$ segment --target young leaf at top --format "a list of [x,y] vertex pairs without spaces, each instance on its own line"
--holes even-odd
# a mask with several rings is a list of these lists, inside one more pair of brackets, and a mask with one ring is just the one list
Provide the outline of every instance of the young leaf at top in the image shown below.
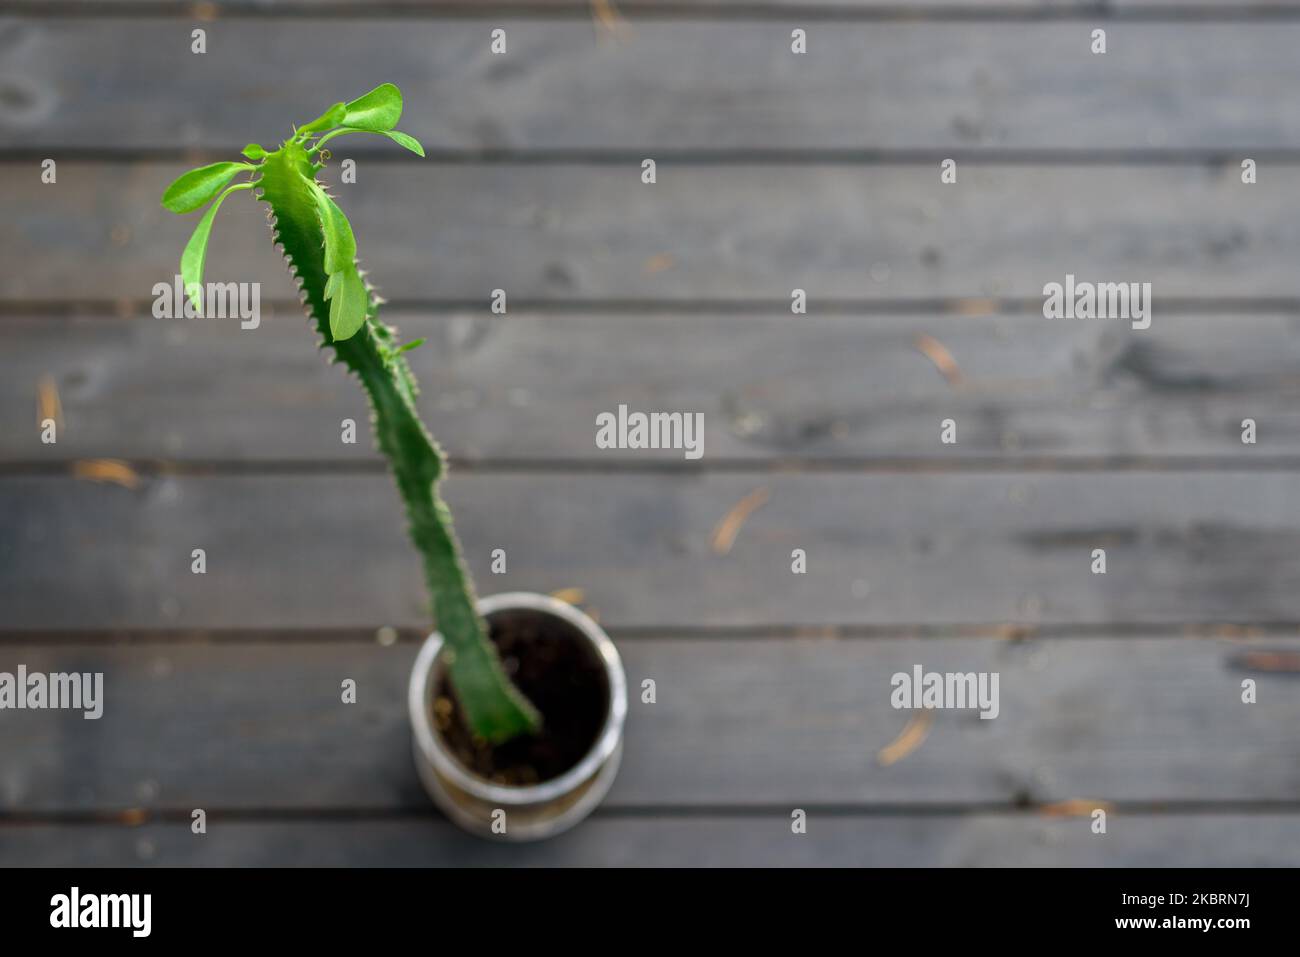
[[384,135],[400,145],[422,157],[426,154],[420,142],[410,135],[398,130],[368,130],[350,127],[341,127],[332,131],[320,139],[317,146],[322,146],[329,140],[337,136],[358,133]]
[[343,122],[347,107],[342,101],[335,104],[314,121],[299,128],[297,134],[312,133],[327,130],[339,125]]
[[400,145],[421,157],[425,157],[425,152],[422,145],[418,140],[406,133],[396,130],[388,130],[381,133]]
[[239,162],[219,162],[188,171],[180,176],[167,188],[162,198],[162,205],[171,211],[180,214],[191,212],[207,204],[238,172],[255,169],[251,164]]
[[347,104],[342,124],[357,129],[376,132],[391,130],[397,124],[402,112],[402,94],[394,84],[385,83],[361,97]]
[[237,184],[222,192],[200,220],[186,245],[181,258],[180,267],[183,285],[196,310],[201,314],[202,310],[202,280],[207,246],[215,216],[224,200],[231,192],[252,188],[252,184]]
[[265,148],[256,143],[249,143],[241,152],[247,158],[255,161],[263,159],[267,154]]

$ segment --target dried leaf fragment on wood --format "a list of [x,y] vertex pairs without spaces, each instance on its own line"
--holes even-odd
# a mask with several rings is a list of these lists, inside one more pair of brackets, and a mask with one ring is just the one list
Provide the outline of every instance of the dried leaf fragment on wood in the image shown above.
[[627,29],[627,22],[618,10],[612,0],[591,0],[590,6],[593,22],[604,32],[616,38],[623,38]]
[[876,761],[883,766],[891,766],[915,751],[927,739],[933,720],[933,712],[928,710],[918,710],[913,713],[905,727],[895,740],[878,752]]
[[1113,809],[1113,803],[1106,801],[1095,800],[1080,798],[1073,798],[1045,805],[1039,808],[1039,813],[1046,817],[1087,817],[1097,810],[1109,812]]
[[585,599],[585,593],[584,589],[576,587],[569,587],[555,590],[550,593],[551,597],[575,606],[581,605]]
[[914,340],[915,347],[933,363],[937,369],[951,385],[959,385],[963,380],[963,376],[951,352],[938,340],[929,334],[919,333]]
[[770,498],[770,490],[764,485],[752,491],[734,505],[715,527],[711,536],[711,548],[715,554],[722,555],[729,553],[740,530],[751,515]]
[[116,459],[90,459],[73,462],[72,472],[75,478],[116,484],[129,489],[136,489],[140,484],[139,474],[127,463]]
[[56,381],[52,375],[47,374],[42,376],[38,383],[38,412],[37,425],[41,428],[46,420],[53,420],[60,430],[63,426],[63,421],[61,403]]

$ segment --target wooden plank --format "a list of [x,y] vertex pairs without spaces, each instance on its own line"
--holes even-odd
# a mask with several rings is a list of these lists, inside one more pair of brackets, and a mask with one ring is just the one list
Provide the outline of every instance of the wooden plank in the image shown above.
[[209,833],[196,838],[183,823],[126,827],[107,825],[0,825],[0,861],[11,866],[497,866],[777,866],[1008,867],[1292,867],[1297,865],[1300,825],[1297,814],[1244,814],[1236,813],[1111,815],[1106,836],[1091,834],[1088,820],[985,814],[952,816],[818,817],[814,811],[806,835],[791,835],[787,816],[675,818],[595,816],[570,833],[540,844],[513,846],[470,838],[434,816],[386,821],[209,821]]
[[[639,15],[669,15],[678,19],[735,15],[771,15],[805,9],[823,19],[828,15],[842,19],[859,13],[895,16],[959,13],[963,15],[998,14],[1015,11],[1067,14],[1077,9],[1107,15],[1090,0],[882,0],[611,0],[608,6],[617,19],[634,19]],[[323,14],[362,17],[381,13],[431,17],[477,15],[482,16],[498,11],[517,16],[522,8],[534,16],[564,16],[596,19],[591,0],[206,0],[199,20],[223,16],[246,16],[264,14],[276,16]],[[9,0],[8,6],[19,11],[63,15],[84,15],[92,11],[99,15],[194,15],[195,0]],[[1259,7],[1255,0],[1204,0],[1186,6],[1198,9],[1241,11]],[[1114,0],[1112,8],[1159,8],[1170,0]],[[1271,0],[1268,6],[1286,10],[1290,0]]]
[[[612,808],[768,807],[847,807],[1014,806],[1068,801],[1189,804],[1294,801],[1300,775],[1295,727],[1300,715],[1294,674],[1242,665],[1243,643],[1162,636],[1124,639],[1090,635],[1017,644],[994,639],[751,640],[643,639],[619,641],[632,689],[648,677],[656,680],[657,703],[631,699],[622,769],[606,804]],[[268,641],[230,644],[0,644],[1,670],[104,672],[103,716],[92,722],[73,712],[6,711],[8,733],[0,751],[0,806],[12,816],[142,809],[186,815],[196,806],[211,810],[419,810],[430,806],[414,772],[404,694],[415,645]],[[975,711],[940,711],[916,750],[886,766],[879,756],[907,727],[909,714],[891,707],[892,675],[918,666],[935,671],[998,673],[999,715],[983,721]],[[1258,703],[1242,704],[1240,683],[1246,676],[1258,680]],[[1300,641],[1277,638],[1261,646],[1295,657]],[[346,677],[357,681],[357,704],[341,704],[339,688]]]
[[[1148,166],[965,167],[958,185],[942,189],[932,164],[848,166],[831,164],[681,165],[664,162],[654,186],[641,185],[638,165],[361,165],[357,184],[338,187],[358,235],[362,257],[385,296],[488,304],[492,289],[503,288],[517,308],[530,300],[763,300],[788,307],[794,287],[807,290],[813,315],[820,301],[997,297],[1029,299],[1040,309],[1044,285],[1074,273],[1080,280],[1152,282],[1156,323],[1168,302],[1191,297],[1295,297],[1294,264],[1288,250],[1300,247],[1300,194],[1289,186],[1300,173],[1296,165],[1269,165],[1256,186],[1243,186],[1235,168]],[[64,162],[55,185],[41,185],[34,166],[11,167],[0,182],[0,248],[17,251],[0,278],[0,298],[15,300],[133,300],[149,307],[156,283],[171,283],[194,220],[163,211],[157,197],[183,166],[148,162],[128,166]],[[286,270],[269,245],[264,205],[239,195],[224,206],[209,250],[208,281],[262,282],[262,300],[294,297]]]
[[[1088,15],[1099,21],[1110,19],[1114,12],[1139,12],[1145,15],[1164,14],[1173,17],[1190,14],[1248,17],[1257,16],[1283,16],[1295,8],[1294,0],[1114,0],[1102,8],[1093,0],[611,0],[608,5],[614,20],[636,20],[640,15],[706,19],[739,15],[775,18],[786,13],[807,12],[819,21],[858,17],[905,18],[1004,17],[1010,14],[1056,16]],[[484,15],[499,11],[512,16],[525,9],[531,16],[567,16],[597,19],[591,0],[207,0],[195,15],[195,0],[9,0],[8,7],[19,12],[73,15],[185,15],[203,19],[224,16],[327,14],[333,16],[363,17],[389,14],[430,17]]]
[[[1225,152],[1300,148],[1300,125],[1289,95],[1300,85],[1300,24],[1289,22],[1110,23],[1107,55],[1090,52],[1092,20],[966,22],[806,22],[808,54],[793,55],[788,21],[644,21],[628,24],[615,41],[581,17],[550,21],[491,19],[415,20],[211,20],[206,55],[191,53],[192,19],[31,21],[9,25],[7,57],[13,68],[0,91],[0,148],[239,149],[251,139],[268,144],[320,113],[332,100],[358,95],[383,78],[397,83],[409,94],[403,127],[435,151],[611,151],[642,154],[729,150],[956,150],[966,155],[991,150],[1184,150]],[[507,56],[489,53],[491,29],[507,30]],[[276,81],[269,84],[256,64],[275,64]],[[331,50],[328,72],[319,63],[320,50]]]
[[[485,591],[583,588],[605,622],[617,628],[840,626],[1272,623],[1300,621],[1300,476],[1287,472],[956,473],[590,474],[560,471],[454,475],[446,487],[471,568]],[[0,481],[0,599],[6,629],[421,627],[427,620],[417,561],[405,535],[395,490],[386,474],[327,474],[306,470],[278,475],[144,476],[134,489],[58,475],[16,475]],[[758,488],[768,499],[742,524],[729,554],[714,553],[716,526]],[[1091,550],[1108,547],[1109,575],[1090,574]],[[508,574],[490,574],[491,551],[500,547],[508,555]],[[806,550],[809,573],[791,575],[792,550]],[[190,573],[193,548],[206,549],[207,574]]]
[[[1162,315],[1145,333],[1102,322],[1051,322],[1031,313],[958,316],[931,311],[912,314],[793,316],[772,311],[742,313],[517,313],[503,319],[463,310],[439,314],[392,309],[385,316],[409,337],[430,340],[410,357],[426,390],[422,409],[444,448],[459,461],[616,462],[693,466],[679,451],[598,449],[593,441],[597,414],[618,409],[701,412],[705,422],[705,463],[799,459],[813,462],[998,460],[1202,457],[1249,464],[1300,455],[1300,320],[1288,312]],[[48,462],[102,457],[237,462],[375,461],[364,398],[353,380],[324,361],[303,321],[279,309],[254,331],[232,322],[39,317],[0,319],[1,460]],[[47,375],[59,393],[64,423],[55,445],[43,445],[32,409]],[[957,446],[939,444],[938,422],[951,416],[962,424]],[[1265,435],[1256,448],[1242,447],[1240,422],[1254,417]],[[342,444],[340,423],[348,417],[360,424],[357,443]]]

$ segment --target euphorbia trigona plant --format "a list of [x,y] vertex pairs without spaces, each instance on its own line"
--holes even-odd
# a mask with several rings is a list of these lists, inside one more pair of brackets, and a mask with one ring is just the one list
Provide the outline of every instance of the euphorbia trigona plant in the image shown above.
[[[446,465],[441,452],[417,414],[415,381],[403,352],[421,343],[398,344],[396,330],[377,320],[379,300],[365,280],[356,260],[356,242],[350,223],[316,177],[323,166],[322,146],[334,137],[351,133],[381,134],[423,157],[423,147],[412,137],[395,129],[402,111],[401,91],[387,83],[350,103],[337,103],[317,119],[299,128],[274,151],[252,143],[242,153],[250,162],[220,162],[186,172],[166,189],[161,203],[172,212],[185,213],[209,206],[182,253],[181,276],[187,293],[201,315],[203,265],[213,220],[223,200],[233,191],[256,189],[259,200],[268,204],[274,242],[279,244],[302,293],[305,308],[325,344],[360,381],[369,398],[377,444],[386,457],[406,507],[411,538],[420,553],[437,627],[446,640],[449,674],[471,731],[493,744],[539,729],[540,715],[507,679],[477,611],[473,588],[461,558],[449,511],[436,489]],[[243,173],[248,181],[226,185]]]

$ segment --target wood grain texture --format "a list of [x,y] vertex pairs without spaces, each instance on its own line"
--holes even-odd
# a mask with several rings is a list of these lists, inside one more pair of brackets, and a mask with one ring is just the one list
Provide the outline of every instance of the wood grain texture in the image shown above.
[[[1262,13],[1284,13],[1292,8],[1293,0],[1114,0],[1101,10],[1094,0],[609,0],[610,12],[626,20],[641,15],[704,20],[738,15],[777,18],[789,13],[807,12],[821,19],[842,19],[860,15],[886,18],[1007,16],[1012,15],[1070,16],[1086,13],[1103,20],[1114,11],[1165,12],[1172,15],[1195,11],[1245,18]],[[387,15],[410,17],[479,16],[495,13],[516,16],[525,10],[531,19],[552,16],[595,19],[592,0],[206,0],[205,15],[247,16],[258,15],[308,17],[314,14],[359,18]],[[93,12],[102,16],[176,16],[193,15],[195,0],[8,0],[7,7],[24,13],[37,12],[67,17]]]
[[[340,203],[354,222],[362,261],[386,297],[481,303],[486,315],[492,289],[503,288],[517,307],[529,301],[647,300],[690,304],[710,300],[761,300],[788,307],[795,287],[807,290],[812,315],[820,300],[875,300],[998,297],[1042,301],[1044,285],[1074,273],[1080,280],[1152,282],[1156,323],[1166,304],[1188,298],[1295,299],[1298,289],[1291,250],[1300,246],[1300,193],[1291,187],[1300,166],[1269,166],[1256,186],[1243,186],[1236,167],[1148,166],[967,167],[956,186],[940,186],[937,165],[660,164],[657,185],[642,185],[638,165],[362,164],[356,184],[339,186]],[[24,267],[0,273],[0,298],[13,300],[131,300],[151,305],[156,283],[172,283],[194,220],[165,212],[157,200],[182,164],[143,163],[126,166],[64,162],[55,185],[42,185],[37,165],[9,165],[0,181],[0,249]],[[262,282],[262,299],[295,298],[284,264],[270,246],[264,204],[239,195],[223,206],[209,249],[207,281]]]
[[[1103,9],[1093,0],[608,0],[611,13],[629,20],[641,15],[691,19],[709,19],[740,15],[777,19],[788,13],[806,12],[820,19],[844,19],[858,15],[876,18],[966,18],[1019,16],[1087,16],[1098,21],[1110,18],[1116,12],[1175,17],[1194,14],[1244,18],[1284,15],[1293,9],[1295,0],[1112,0]],[[595,19],[592,0],[206,0],[205,14],[243,16],[266,14],[277,17],[323,15],[357,17],[388,15],[439,17],[527,12],[531,18],[559,16]],[[93,12],[101,16],[193,15],[196,0],[9,0],[7,6],[13,10],[66,16]]]
[[[1158,804],[1294,801],[1300,781],[1298,674],[1254,669],[1240,657],[1253,646],[1297,654],[1295,638],[1251,643],[1160,636],[1125,640],[1096,635],[1016,643],[996,639],[742,640],[645,638],[619,641],[632,692],[622,768],[605,806],[612,808],[771,807],[794,807],[909,807],[1012,806],[1069,801]],[[415,646],[356,643],[0,644],[0,671],[103,671],[105,710],[97,722],[72,712],[8,711],[0,775],[2,809],[13,816],[141,809],[185,814],[194,806],[216,811],[361,810],[378,813],[429,807],[413,768],[405,693]],[[928,735],[913,752],[886,767],[877,756],[907,725],[909,714],[891,707],[891,676],[920,664],[925,670],[999,673],[999,714],[985,721],[974,711],[936,712]],[[1258,681],[1258,703],[1242,704],[1240,682],[1248,676]],[[644,678],[656,680],[657,703],[642,704],[638,690]],[[357,704],[340,703],[343,679],[356,680]]]
[[[1300,621],[1300,477],[1291,472],[915,474],[592,474],[528,471],[453,477],[445,485],[472,572],[484,591],[583,588],[605,623],[617,628],[1088,624],[1279,623]],[[58,475],[16,475],[0,481],[0,599],[7,629],[275,628],[423,626],[427,620],[418,569],[403,530],[395,491],[386,475],[311,474],[145,476],[135,489]],[[756,488],[767,489],[767,501],[745,521],[729,554],[716,554],[710,544],[718,522]],[[1090,574],[1091,550],[1108,548],[1108,575]],[[490,574],[492,548],[508,553],[508,574]],[[206,549],[207,575],[191,574],[191,549]],[[807,550],[808,574],[790,573],[795,548]]]
[[[55,0],[0,27],[0,669],[104,671],[105,717],[6,711],[0,746],[0,864],[1296,866],[1300,780],[1295,622],[1300,621],[1300,415],[1297,400],[1300,107],[1296,4],[1122,0],[1099,12],[1086,0],[835,0],[638,0],[615,38],[576,0],[531,0],[522,8],[451,0],[220,0],[200,10],[210,52],[190,55],[191,6],[167,0],[87,5]],[[603,809],[562,840],[516,849],[468,839],[434,814],[413,769],[403,689],[427,611],[393,489],[371,448],[356,386],[313,351],[257,204],[232,201],[217,225],[207,279],[262,283],[263,327],[149,318],[154,283],[170,281],[192,222],[161,211],[159,193],[180,170],[253,139],[272,144],[289,125],[386,79],[407,90],[404,125],[436,154],[422,163],[377,140],[339,141],[339,156],[359,159],[359,183],[337,188],[394,322],[430,343],[414,354],[431,426],[467,469],[447,489],[481,590],[578,588],[621,647],[632,688],[654,677],[658,703],[632,698],[623,770]],[[887,767],[878,758],[909,720],[890,705],[890,675],[913,667],[1000,674],[999,718],[940,712],[917,749]],[[1065,276],[1154,283],[1154,328],[1040,318],[1041,287]],[[705,413],[705,458],[595,450],[594,416],[618,406]],[[63,402],[59,444],[40,445],[33,412],[46,375]],[[78,462],[113,457],[143,468],[129,487],[74,478]],[[758,488],[766,495],[723,556],[710,543],[721,519]],[[1086,809],[1111,803],[1108,835],[1092,835]],[[488,54],[488,29],[507,27],[510,55]],[[381,624],[404,629],[394,647],[363,639]],[[1111,52],[1090,55],[1088,32],[1105,25]],[[791,27],[809,29],[809,54],[789,54]],[[942,157],[959,159],[959,184],[939,185]],[[810,316],[787,313],[793,288],[808,290]],[[510,316],[487,314],[496,287],[510,293]],[[809,809],[809,834],[789,833],[792,807]],[[958,420],[958,446],[938,444],[943,417]],[[638,181],[643,156],[660,160],[655,187]],[[343,417],[362,423],[356,446],[338,441]],[[510,574],[489,573],[490,549],[506,548]],[[1240,184],[1243,157],[1260,160],[1258,185]],[[1092,548],[1108,549],[1108,575],[1089,574]],[[1239,443],[1243,417],[1259,421],[1259,445]],[[189,833],[193,807],[209,810],[209,834]],[[45,156],[59,160],[57,185],[39,183]],[[190,574],[191,548],[206,549],[208,574]],[[794,548],[808,551],[808,575],[790,574]],[[358,681],[358,704],[340,703],[342,679]],[[1246,677],[1258,680],[1258,704],[1239,700]]]
[[[466,309],[438,314],[389,308],[384,318],[427,344],[409,356],[426,389],[420,405],[446,451],[460,461],[674,465],[683,467],[728,462],[990,461],[1010,465],[1027,460],[1207,458],[1245,466],[1300,456],[1300,316],[1283,312],[1161,315],[1147,332],[1108,322],[1049,321],[1033,313],[956,315],[938,312],[796,316],[769,309],[737,313],[593,312],[518,313],[499,318]],[[254,331],[223,320],[115,319],[99,315],[0,318],[0,461],[50,462],[103,457],[208,462],[376,462],[363,396],[352,379],[325,362],[304,322],[281,307]],[[596,417],[622,404],[633,410],[702,412],[705,424],[705,458],[691,463],[679,451],[598,449],[594,441]],[[41,380],[52,377],[65,419],[56,445],[43,445],[33,412]],[[960,424],[957,446],[939,444],[939,423],[950,416]],[[1243,447],[1239,437],[1245,416],[1259,423],[1260,444]],[[358,422],[357,443],[343,445],[341,421]],[[956,371],[934,360],[948,354]]]
[[1092,835],[1087,818],[1046,819],[1031,815],[964,814],[960,815],[820,816],[813,810],[806,835],[791,835],[788,816],[776,813],[763,817],[632,817],[597,815],[566,835],[538,845],[508,846],[468,837],[434,816],[391,820],[291,821],[210,819],[207,835],[195,837],[186,823],[150,823],[136,827],[104,825],[0,825],[0,863],[33,866],[488,866],[492,867],[639,866],[690,867],[728,866],[1053,867],[1295,867],[1300,834],[1300,815],[1281,813],[1249,814],[1110,815],[1107,836]]
[[[1290,95],[1300,84],[1300,24],[1293,22],[1109,23],[1108,53],[1090,53],[1092,21],[902,22],[807,21],[808,54],[791,54],[791,20],[630,22],[615,40],[581,17],[552,22],[503,18],[436,20],[293,20],[293,43],[260,20],[211,20],[206,55],[190,53],[192,20],[49,20],[10,23],[6,39],[8,67],[0,76],[0,148],[238,149],[251,139],[269,145],[337,100],[351,98],[385,80],[399,84],[408,96],[402,127],[436,151],[612,151],[625,154],[733,150],[956,150],[966,154],[987,150],[1256,151],[1300,148],[1300,117]],[[490,32],[499,26],[507,31],[508,54],[489,52]],[[274,64],[274,83],[261,64]]]

